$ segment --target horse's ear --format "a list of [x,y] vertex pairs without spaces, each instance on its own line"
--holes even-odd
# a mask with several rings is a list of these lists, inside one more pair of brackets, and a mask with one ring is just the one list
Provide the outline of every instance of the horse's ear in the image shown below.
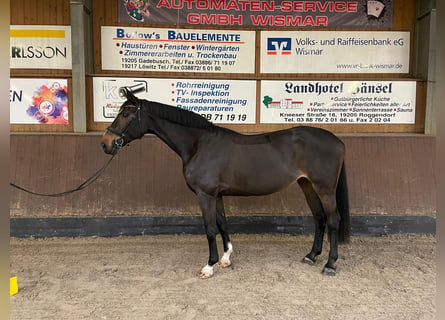
[[126,87],[121,87],[120,89],[120,93],[122,97],[124,97],[128,100],[132,102],[137,102],[138,100],[138,98]]

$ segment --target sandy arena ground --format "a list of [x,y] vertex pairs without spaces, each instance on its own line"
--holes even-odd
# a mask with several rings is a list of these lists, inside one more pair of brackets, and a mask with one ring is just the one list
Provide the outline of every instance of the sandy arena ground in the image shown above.
[[353,237],[350,245],[340,246],[336,277],[321,276],[321,271],[327,257],[326,249],[315,265],[310,266],[301,262],[302,257],[310,250],[313,236],[259,235],[235,235],[231,236],[234,249],[231,267],[218,270],[212,278],[203,280],[197,276],[207,259],[207,242],[204,235],[152,236],[108,238],[87,238],[11,239],[10,245],[11,276],[18,276],[19,293],[10,299],[10,319],[58,319],[138,319],[232,319],[315,319],[363,320],[367,319],[410,320],[435,319],[436,261],[436,238],[431,236]]

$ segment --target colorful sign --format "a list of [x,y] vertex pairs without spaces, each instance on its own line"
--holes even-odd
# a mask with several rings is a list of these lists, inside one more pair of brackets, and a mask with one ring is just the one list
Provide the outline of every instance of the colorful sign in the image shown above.
[[68,100],[67,79],[16,79],[10,79],[10,124],[68,124]]
[[298,1],[274,0],[247,1],[241,0],[211,0],[207,1],[191,0],[158,0],[149,2],[149,0],[118,0],[118,18],[120,23],[162,24],[167,25],[189,25],[203,26],[208,25],[215,26],[267,28],[272,27],[359,27],[392,28],[393,0],[381,0],[377,1],[365,0],[350,1],[342,0]]
[[410,124],[415,122],[416,86],[416,81],[271,81],[263,80],[261,84],[261,95],[262,99],[260,113],[260,123],[301,124],[391,124]]
[[198,113],[213,123],[226,124],[239,123],[254,124],[256,120],[256,81],[234,80],[181,79],[123,78],[116,78],[94,77],[93,82],[94,108],[94,122],[112,122],[118,113],[119,109],[126,99],[120,93],[120,88],[127,86],[138,98],[159,102]]
[[21,25],[10,26],[10,68],[43,69],[72,69],[71,43],[71,26]]
[[410,32],[364,31],[261,31],[260,73],[409,73]]
[[102,69],[107,70],[139,71],[211,73],[254,73],[255,67],[255,31],[232,31],[228,30],[220,31],[213,30],[142,28],[118,27],[102,27]]

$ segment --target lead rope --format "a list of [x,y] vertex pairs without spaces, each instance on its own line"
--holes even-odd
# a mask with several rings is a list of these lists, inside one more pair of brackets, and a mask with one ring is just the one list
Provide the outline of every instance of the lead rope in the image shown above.
[[87,187],[99,178],[99,177],[105,170],[111,162],[113,159],[115,155],[112,155],[110,159],[105,163],[103,167],[98,170],[90,177],[85,181],[75,188],[70,190],[58,193],[49,194],[45,194],[32,191],[29,190],[17,185],[15,183],[9,182],[10,186],[14,187],[27,193],[39,196],[50,197],[61,197],[81,190]]

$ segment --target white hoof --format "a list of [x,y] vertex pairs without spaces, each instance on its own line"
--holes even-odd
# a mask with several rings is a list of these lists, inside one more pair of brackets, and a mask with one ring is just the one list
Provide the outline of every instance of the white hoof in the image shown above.
[[207,265],[204,267],[203,267],[199,274],[199,276],[201,279],[205,279],[209,278],[214,275],[214,270],[213,266]]
[[233,248],[231,243],[229,241],[228,246],[228,250],[225,252],[224,253],[219,263],[221,267],[225,268],[230,266],[231,264],[230,257],[233,251]]

